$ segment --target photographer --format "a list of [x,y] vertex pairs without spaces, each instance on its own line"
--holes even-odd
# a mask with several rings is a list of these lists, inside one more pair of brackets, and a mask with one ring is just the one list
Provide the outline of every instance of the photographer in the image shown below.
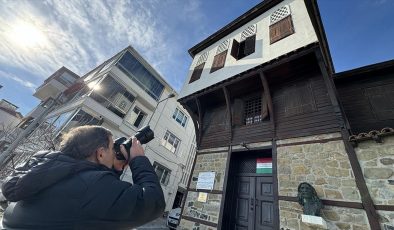
[[[118,160],[115,156],[114,146],[111,131],[99,126],[83,126],[71,130],[68,134],[64,135],[61,145],[60,152],[38,152],[24,165],[16,170],[12,176],[2,185],[3,195],[10,201],[14,202],[5,211],[3,219],[3,227],[7,229],[130,229],[144,224],[162,215],[165,207],[163,192],[154,170],[147,157],[144,156],[144,150],[137,139],[133,137],[130,157],[123,145],[119,146],[125,161]],[[119,180],[119,172],[128,165],[132,173],[134,184]]]

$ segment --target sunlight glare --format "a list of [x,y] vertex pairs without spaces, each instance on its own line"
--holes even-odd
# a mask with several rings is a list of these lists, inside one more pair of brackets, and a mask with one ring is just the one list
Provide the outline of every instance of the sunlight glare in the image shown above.
[[46,37],[42,31],[41,31],[35,26],[31,24],[25,23],[19,23],[12,27],[8,34],[9,37],[11,41],[15,44],[20,47],[24,47],[28,48],[37,46],[41,46],[46,45],[47,41]]

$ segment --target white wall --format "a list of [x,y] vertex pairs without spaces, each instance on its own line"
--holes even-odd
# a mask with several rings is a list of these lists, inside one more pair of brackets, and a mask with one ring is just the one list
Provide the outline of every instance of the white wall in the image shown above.
[[[311,22],[305,5],[303,0],[285,0],[248,23],[215,43],[195,56],[189,70],[188,77],[178,97],[182,98],[207,87],[222,81],[244,71],[274,59],[282,55],[307,45],[318,41]],[[269,30],[270,20],[270,16],[275,10],[285,5],[289,5],[290,7],[295,33],[270,45]],[[240,37],[243,30],[253,24],[257,25],[255,53],[238,60],[230,56],[233,38],[240,42]],[[209,74],[217,48],[217,46],[226,39],[230,40],[229,48],[224,68]],[[206,53],[204,52],[209,51],[209,55],[204,67],[204,69],[200,79],[189,84],[191,75],[201,54]]]

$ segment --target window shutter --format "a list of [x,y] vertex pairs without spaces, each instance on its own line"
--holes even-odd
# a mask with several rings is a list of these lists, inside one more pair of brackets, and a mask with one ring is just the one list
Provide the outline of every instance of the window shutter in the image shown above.
[[189,84],[197,80],[201,77],[202,72],[204,68],[205,62],[201,64],[195,67],[195,68],[190,79]]
[[274,24],[270,25],[269,29],[270,31],[270,44],[272,44],[294,33],[294,29],[292,21],[291,15],[288,16],[279,21]]
[[211,73],[224,67],[227,54],[227,50],[225,51],[224,51],[216,55],[215,55],[214,59],[210,72]]
[[388,84],[388,85],[372,87],[365,90],[365,92],[368,98],[372,108],[372,112],[374,113],[376,118],[379,120],[387,120],[394,119],[394,84]]
[[238,60],[238,53],[239,47],[239,43],[238,41],[234,39],[232,44],[231,55],[232,56],[236,59]]
[[314,96],[312,91],[311,84],[309,83],[305,84],[301,85],[294,85],[291,87],[286,91],[286,95],[284,99],[285,107],[285,115],[286,117],[294,115],[302,114],[317,111],[317,109]]
[[245,40],[244,55],[245,56],[247,56],[255,52],[256,35],[254,35],[249,37],[248,36]]
[[243,100],[239,99],[235,99],[234,101],[233,112],[232,121],[233,119],[233,125],[241,125],[243,124],[243,120],[244,104]]

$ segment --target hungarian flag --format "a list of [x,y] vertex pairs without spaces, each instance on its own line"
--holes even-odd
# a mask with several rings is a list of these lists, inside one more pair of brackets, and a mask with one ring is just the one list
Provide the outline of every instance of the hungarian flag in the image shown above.
[[256,168],[256,172],[257,174],[266,173],[271,173],[272,175],[272,158],[257,158],[256,162],[257,162]]

